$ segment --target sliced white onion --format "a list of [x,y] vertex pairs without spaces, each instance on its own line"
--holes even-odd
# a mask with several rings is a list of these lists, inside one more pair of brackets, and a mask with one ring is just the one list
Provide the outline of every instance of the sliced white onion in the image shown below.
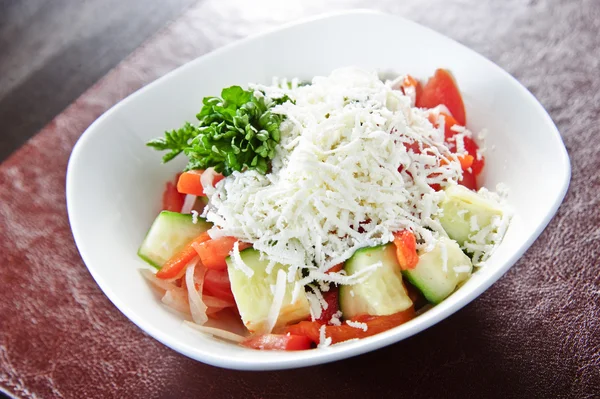
[[284,298],[286,289],[286,278],[287,276],[285,270],[279,269],[277,273],[277,277],[273,299],[267,318],[266,333],[271,333],[276,323],[280,313]]
[[177,288],[171,281],[164,280],[157,278],[154,272],[148,269],[138,269],[144,278],[150,282],[153,286],[162,290],[167,291]]
[[226,308],[216,307],[208,307],[206,312],[209,316],[219,312]]
[[180,288],[176,288],[167,291],[161,300],[164,304],[173,309],[179,312],[190,315],[190,308],[187,294],[186,290]]
[[202,184],[204,194],[209,197],[213,194],[215,190],[213,182],[214,182],[214,179],[217,174],[217,171],[216,173],[213,167],[206,169],[202,174],[200,178],[201,186]]
[[203,301],[207,307],[219,308],[223,308],[230,307],[234,305],[231,301],[227,301],[219,298],[207,295],[203,295]]
[[240,335],[224,330],[216,328],[199,325],[188,321],[184,321],[184,324],[193,329],[197,331],[227,340],[238,343],[243,342],[246,338]]
[[[185,279],[187,287],[190,310],[194,322],[201,325],[205,323],[208,319],[206,313],[207,307],[204,303],[201,295],[203,283],[203,278],[205,271],[204,267],[196,256],[186,267]],[[199,283],[200,287],[196,291],[194,274],[197,273],[203,277]]]
[[182,214],[190,214],[195,204],[197,197],[196,195],[187,194],[184,201],[181,211]]

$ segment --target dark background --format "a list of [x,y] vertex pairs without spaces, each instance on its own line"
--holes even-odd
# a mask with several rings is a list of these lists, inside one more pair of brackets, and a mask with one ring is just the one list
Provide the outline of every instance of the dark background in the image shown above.
[[131,52],[197,0],[0,0],[0,162],[6,158]]
[[[197,0],[0,0],[0,163],[84,92],[88,88],[146,40],[179,15]],[[7,398],[4,393],[0,390],[0,398]]]

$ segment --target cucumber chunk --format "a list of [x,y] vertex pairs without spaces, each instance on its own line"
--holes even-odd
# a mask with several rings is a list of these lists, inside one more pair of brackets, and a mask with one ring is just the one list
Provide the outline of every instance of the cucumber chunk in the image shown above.
[[403,284],[401,271],[398,263],[394,243],[374,247],[359,249],[354,254],[344,265],[344,271],[350,276],[376,263],[381,262],[381,266],[374,270],[363,282],[353,285],[341,285],[339,293],[340,308],[345,318],[350,318],[360,314],[379,315],[390,315],[405,310],[413,305]]
[[[268,323],[268,317],[273,301],[274,295],[271,287],[276,285],[278,271],[283,270],[287,273],[287,267],[278,263],[273,268],[271,273],[267,274],[266,269],[269,263],[265,256],[261,261],[259,251],[250,248],[240,252],[240,256],[244,264],[255,272],[250,277],[235,265],[231,257],[227,258],[228,271],[232,290],[240,315],[244,324],[250,332],[264,333]],[[300,277],[299,272],[293,282],[286,281],[285,293],[279,315],[275,324],[275,328],[283,326],[306,319],[310,316],[310,306],[303,287],[299,287],[294,303],[292,302],[295,283]]]
[[[457,242],[451,239],[442,236],[432,251],[420,255],[418,263],[414,269],[404,270],[402,273],[414,286],[420,290],[428,301],[437,304],[449,296],[455,290],[459,283],[463,282],[471,275],[472,269],[472,264],[470,258],[464,254]],[[445,267],[444,264],[444,258],[446,258]]]
[[143,242],[138,251],[138,256],[151,265],[160,269],[168,259],[183,249],[185,245],[210,228],[212,224],[199,217],[196,224],[193,223],[192,215],[175,212],[166,211],[162,211],[157,217],[150,228]]
[[450,238],[456,241],[460,246],[464,247],[466,243],[471,242],[469,237],[474,235],[482,229],[490,225],[494,217],[501,217],[503,214],[502,206],[498,203],[466,188],[459,185],[449,187],[445,191],[446,196],[441,205],[443,213],[439,220],[442,226]]

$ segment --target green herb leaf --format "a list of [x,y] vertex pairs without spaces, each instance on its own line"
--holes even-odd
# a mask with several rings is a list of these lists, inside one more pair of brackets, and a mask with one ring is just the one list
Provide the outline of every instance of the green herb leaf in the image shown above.
[[150,141],[146,145],[161,151],[170,150],[163,157],[163,162],[168,162],[183,152],[189,159],[186,170],[213,168],[227,176],[235,171],[243,171],[247,169],[254,169],[261,173],[266,174],[275,155],[275,147],[280,142],[281,134],[279,128],[284,117],[270,112],[271,107],[291,100],[286,96],[266,102],[264,97],[255,97],[252,91],[244,90],[239,86],[232,86],[222,90],[221,97],[204,97],[202,109],[196,116],[199,121],[198,127],[186,122],[182,128],[165,133],[165,137]]
[[164,138],[159,138],[149,141],[147,145],[160,151],[169,150],[171,151],[163,156],[163,162],[165,163],[171,160],[181,153],[188,145],[190,141],[200,134],[198,128],[186,122],[183,127],[177,130],[167,131]]

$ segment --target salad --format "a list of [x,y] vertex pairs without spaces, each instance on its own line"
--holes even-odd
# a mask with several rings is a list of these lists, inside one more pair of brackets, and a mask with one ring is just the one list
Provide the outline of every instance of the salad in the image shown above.
[[[376,72],[349,66],[307,82],[274,78],[272,85],[249,84],[247,90],[237,85],[223,89],[220,97],[205,97],[195,124],[188,123],[147,144],[164,153],[164,163],[178,156],[187,156],[188,165],[163,191],[163,209],[151,226],[137,254],[158,270],[142,269],[142,273],[158,291],[164,304],[182,315],[189,327],[258,350],[299,350],[325,346],[367,337],[403,324],[449,297],[487,260],[503,238],[510,219],[500,187],[494,193],[476,185],[485,165],[484,149],[478,145],[472,132],[468,130],[465,110],[459,88],[450,72],[440,68],[424,83],[407,74],[383,81]],[[244,329],[241,335],[213,321],[234,318]]]

